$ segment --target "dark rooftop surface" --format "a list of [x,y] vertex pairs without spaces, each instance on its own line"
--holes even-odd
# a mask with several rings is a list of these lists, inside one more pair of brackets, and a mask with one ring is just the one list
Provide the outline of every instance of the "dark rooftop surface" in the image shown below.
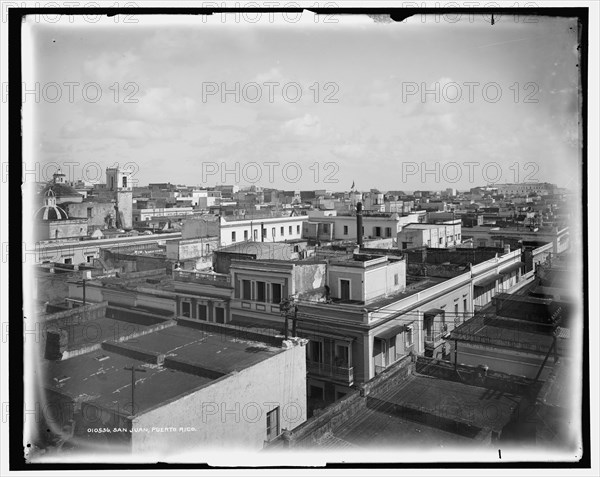
[[[133,366],[146,370],[146,373],[136,373],[135,404],[137,413],[142,413],[161,403],[185,394],[195,388],[211,383],[211,379],[169,369],[103,350],[94,352],[66,360],[54,362],[46,362],[45,371],[46,387],[68,396],[75,402],[91,401],[101,406],[128,414],[131,409],[131,372],[123,368]],[[70,378],[63,383],[56,381],[62,377]],[[109,357],[101,361],[96,358],[102,356]]]
[[164,354],[168,357],[176,357],[210,369],[216,370],[227,374],[233,371],[238,371],[253,365],[279,352],[279,348],[270,347],[266,344],[236,338],[226,335],[207,332],[184,326],[176,326],[168,328],[137,338],[131,342],[135,347]]
[[462,383],[429,377],[413,375],[389,396],[385,396],[385,401],[404,406],[409,409],[419,410],[441,418],[450,419],[483,429],[500,430],[509,422],[513,409],[519,404],[520,396],[480,387],[467,385]]
[[350,419],[333,430],[332,435],[344,443],[364,447],[380,446],[386,448],[393,446],[419,446],[424,445],[442,447],[481,442],[489,430],[499,431],[509,422],[514,409],[519,405],[520,397],[515,395],[440,379],[416,375],[413,375],[399,386],[370,400],[366,411]]
[[103,317],[91,320],[81,323],[70,325],[65,327],[69,334],[69,343],[66,349],[72,350],[102,342],[108,340],[117,340],[125,336],[142,331],[150,325],[126,322],[120,320]]
[[[395,446],[419,446],[424,445],[431,446],[433,442],[438,447],[451,446],[462,443],[472,445],[472,439],[447,432],[416,422],[401,418],[382,405],[380,409],[371,409],[350,422],[346,425],[336,430],[332,436],[319,443],[320,447],[324,446],[337,448],[353,446],[365,448],[380,447],[385,450]],[[337,438],[337,442],[333,443],[331,437]]]
[[[133,365],[147,371],[136,374],[135,402],[137,413],[142,413],[162,403],[187,394],[202,386],[209,384],[213,379],[172,369],[166,366],[151,364],[110,351],[102,349],[62,361],[46,361],[43,370],[46,387],[69,397],[75,401],[91,401],[101,406],[128,414],[131,408],[131,372],[124,369]],[[204,368],[221,372],[225,374],[249,367],[281,351],[264,343],[239,339],[221,333],[207,332],[184,326],[175,326],[126,341],[124,345],[148,352],[156,352],[180,359]],[[108,357],[100,361],[98,357]]]
[[173,290],[173,278],[165,274],[164,269],[157,269],[155,274],[150,274],[143,276],[138,276],[126,274],[121,274],[121,276],[104,277],[99,279],[93,279],[92,282],[98,283],[105,287],[116,288],[134,288],[138,287],[155,288],[162,290]]
[[553,340],[551,333],[536,332],[532,332],[529,323],[520,323],[516,320],[498,318],[494,316],[477,315],[462,325],[456,328],[452,332],[452,339],[459,339],[481,343],[532,351],[543,353],[547,352]]

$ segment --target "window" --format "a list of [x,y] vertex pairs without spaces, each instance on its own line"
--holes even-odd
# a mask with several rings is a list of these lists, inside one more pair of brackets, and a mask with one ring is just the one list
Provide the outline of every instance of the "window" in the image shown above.
[[248,230],[245,230],[244,233],[244,240],[248,240]]
[[390,227],[386,227],[386,237],[388,238],[392,237],[392,228]]
[[91,263],[93,261],[94,257],[93,255],[88,255],[86,258],[87,263]]
[[443,237],[440,237],[439,240],[439,244],[443,244]]
[[458,317],[459,311],[459,305],[457,301],[454,305],[454,307],[455,321]]
[[208,321],[208,316],[207,305],[199,304],[198,303],[197,312],[198,310],[197,316],[199,320]]
[[267,301],[266,300],[266,286],[265,282],[260,281],[256,281],[256,288],[257,292],[256,301],[263,302]]
[[251,300],[251,284],[250,280],[242,280],[242,299],[247,300]]
[[127,187],[127,177],[123,176],[122,179],[122,187],[125,188]]
[[210,253],[210,244],[206,244],[205,249],[206,249],[206,253]]
[[411,347],[413,344],[413,327],[411,326],[407,326],[405,332],[405,347]]
[[309,341],[309,359],[314,362],[321,363],[323,355],[323,343],[320,341]]
[[467,313],[467,299],[465,299],[467,298],[463,299],[463,312]]
[[284,226],[280,227],[280,235],[283,236],[284,236],[284,227],[282,227]]
[[388,341],[375,337],[373,343],[373,356],[377,357],[379,356],[381,360],[381,365],[385,367],[387,366],[387,357],[388,351],[387,347]]
[[272,293],[272,303],[278,304],[281,302],[282,288],[281,284],[279,284],[273,283],[272,285],[271,283]]
[[288,231],[289,235],[293,234],[292,233],[292,226],[289,226]]
[[271,232],[273,238],[277,237],[276,236],[276,231],[275,227],[272,227]]
[[225,309],[221,307],[215,307],[215,319],[216,323],[224,324],[225,322]]
[[381,227],[374,227],[374,236],[377,237],[381,237]]
[[191,315],[191,306],[190,302],[182,302],[181,305],[181,316],[189,318]]
[[267,440],[270,441],[277,437],[279,434],[279,407],[277,407],[271,411],[267,413]]
[[340,298],[343,300],[350,300],[350,280],[342,279],[340,281]]
[[87,218],[92,218],[93,216],[93,208],[89,207],[87,209]]
[[296,233],[299,234],[300,234],[300,227],[298,224],[296,228]]
[[263,238],[266,238],[267,236],[267,229],[265,228],[262,229],[262,234]]
[[253,239],[256,241],[258,238],[258,230],[254,230],[253,233]]
[[344,226],[343,229],[343,233],[344,235],[348,235],[348,226]]
[[329,224],[323,224],[323,233],[329,233]]
[[346,344],[341,345],[337,344],[335,348],[335,366],[344,367],[349,367],[349,348]]
[[64,261],[65,264],[72,264],[72,258],[65,258]]
[[236,233],[237,232],[233,231],[231,233],[231,238],[232,242],[236,242]]

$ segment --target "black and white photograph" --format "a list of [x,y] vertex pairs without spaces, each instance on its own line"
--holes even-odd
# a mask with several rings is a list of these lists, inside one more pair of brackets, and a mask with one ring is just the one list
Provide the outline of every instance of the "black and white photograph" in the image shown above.
[[310,469],[363,466],[405,467],[494,466],[469,472],[518,472],[516,464],[547,467],[540,475],[593,475],[598,399],[598,229],[598,6],[576,2],[416,3],[368,5],[351,2],[247,3],[149,2],[2,3],[2,47],[11,64],[2,73],[3,140],[2,181],[2,441],[5,470],[73,470],[78,465],[132,466],[154,464],[240,468]]

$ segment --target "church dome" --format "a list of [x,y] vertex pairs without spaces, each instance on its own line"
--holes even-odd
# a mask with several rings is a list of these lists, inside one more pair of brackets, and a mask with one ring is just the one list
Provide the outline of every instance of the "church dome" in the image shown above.
[[52,188],[45,191],[44,198],[44,204],[41,208],[37,210],[34,216],[35,220],[64,220],[68,219],[68,215],[65,210],[56,204],[56,197]]
[[83,198],[83,196],[72,187],[65,183],[50,183],[44,187],[44,188],[40,193],[46,195],[47,191],[52,191],[54,197],[58,199],[75,198]]
[[60,203],[69,201],[80,202],[83,200],[83,195],[81,194],[67,183],[65,174],[64,176],[60,169],[53,175],[53,179],[42,189],[41,194],[46,195],[51,189],[56,200]]

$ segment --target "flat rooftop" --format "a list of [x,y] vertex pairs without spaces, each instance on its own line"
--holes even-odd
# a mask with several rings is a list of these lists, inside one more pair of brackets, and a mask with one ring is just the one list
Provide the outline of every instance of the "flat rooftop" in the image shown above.
[[490,234],[496,234],[500,235],[504,233],[517,234],[540,234],[551,233],[555,234],[557,233],[554,227],[537,227],[537,230],[531,230],[529,226],[524,225],[517,227],[500,227],[494,226],[490,227],[482,226],[476,226],[463,229],[463,236],[468,236],[470,232],[487,232]]
[[443,277],[435,277],[411,276],[407,275],[407,286],[403,291],[388,295],[387,297],[380,297],[366,303],[365,308],[370,311],[376,311],[383,306],[390,304],[408,297],[451,279],[452,277],[445,278]]
[[[135,401],[136,413],[143,413],[155,407],[188,394],[209,384],[223,375],[244,369],[279,353],[281,349],[260,342],[237,338],[223,333],[201,330],[181,325],[177,325],[117,344],[115,349],[102,349],[61,361],[47,361],[43,363],[43,373],[46,388],[66,396],[75,402],[89,402],[128,415],[131,409],[131,372],[123,368],[133,366],[147,371],[136,373]],[[145,353],[149,356],[162,354],[168,359],[183,363],[189,372],[183,371],[181,366],[175,366],[166,361],[161,365],[149,363],[140,355]],[[195,373],[195,367],[202,371]]]
[[67,331],[69,336],[69,340],[66,351],[70,351],[93,345],[108,340],[118,340],[133,333],[137,333],[156,323],[149,320],[148,324],[143,324],[123,321],[123,320],[108,318],[104,317],[70,325],[64,327]]
[[281,349],[270,346],[265,343],[236,338],[232,336],[199,330],[185,326],[180,325],[161,330],[135,339],[132,343],[135,347],[162,354],[177,357],[191,363],[218,371],[226,374],[244,369],[260,362],[278,353]]
[[525,322],[519,323],[519,320],[504,319],[499,317],[482,315],[476,315],[475,317],[456,328],[451,333],[451,339],[455,339],[477,343],[485,344],[545,354],[553,342],[552,333],[534,332],[530,331],[533,323]]
[[220,248],[214,252],[224,253],[256,254],[262,256],[276,250],[281,250],[289,248],[300,241],[288,242],[272,242],[250,241],[245,241],[232,244],[228,246]]
[[213,380],[204,377],[177,371],[104,350],[95,352],[58,362],[46,362],[44,368],[46,388],[66,396],[74,402],[90,402],[99,406],[127,415],[131,410],[131,372],[123,368],[134,366],[146,371],[136,373],[135,403],[136,414],[143,413],[158,405],[182,396],[197,388],[208,384]]
[[93,279],[87,282],[87,285],[96,284],[106,287],[123,289],[124,288],[133,288],[140,287],[155,288],[163,290],[173,290],[173,278],[165,274],[165,268],[156,269],[156,273],[150,273],[142,275],[130,274],[123,274],[117,278],[117,276],[105,277],[98,279]]
[[490,430],[501,431],[509,422],[514,409],[520,404],[520,396],[441,379],[418,375],[411,375],[402,384],[390,391],[369,396],[366,410],[348,420],[334,429],[324,441],[326,445],[342,447],[354,446],[363,447],[417,447],[422,445],[444,447],[466,444],[471,446],[479,442],[484,445],[484,440]]
[[454,222],[452,223],[439,223],[435,224],[425,223],[411,223],[404,226],[403,230],[407,229],[410,230],[417,230],[436,229],[444,227],[448,225],[456,225],[461,223],[460,219],[453,221],[451,219],[446,222]]

